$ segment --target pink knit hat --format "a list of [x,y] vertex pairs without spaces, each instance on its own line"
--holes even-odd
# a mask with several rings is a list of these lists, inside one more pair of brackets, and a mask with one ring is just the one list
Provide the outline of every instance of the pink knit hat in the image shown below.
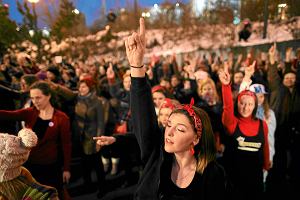
[[5,133],[0,133],[0,182],[3,182],[11,180],[19,176],[21,172],[21,166],[25,163],[28,158],[30,151],[32,147],[36,146],[38,138],[34,132],[30,129],[25,128],[19,131],[18,136],[12,135]]

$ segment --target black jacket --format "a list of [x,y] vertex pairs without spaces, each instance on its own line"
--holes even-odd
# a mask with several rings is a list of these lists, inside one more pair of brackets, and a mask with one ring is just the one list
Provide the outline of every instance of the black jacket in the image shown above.
[[[140,178],[134,199],[141,200],[152,200],[161,199],[163,195],[159,192],[161,179],[162,175],[161,174],[162,164],[169,163],[168,158],[172,155],[166,153],[163,149],[163,133],[161,132],[157,122],[150,86],[147,82],[146,78],[133,78],[131,80],[131,108],[133,124],[133,131],[136,136],[141,152],[141,159],[143,167],[143,172]],[[225,194],[226,179],[224,170],[215,161],[208,164],[202,175],[199,191],[202,191],[201,196],[194,197],[191,199],[211,199],[224,198]]]

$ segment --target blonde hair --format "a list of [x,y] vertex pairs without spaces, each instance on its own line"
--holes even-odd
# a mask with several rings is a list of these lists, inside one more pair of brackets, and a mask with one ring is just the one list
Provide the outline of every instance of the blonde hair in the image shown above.
[[213,100],[217,102],[221,101],[220,100],[219,96],[217,92],[215,82],[210,78],[205,78],[207,79],[199,80],[197,82],[197,87],[198,85],[197,92],[200,97],[204,86],[208,84],[210,84],[212,86],[213,92]]

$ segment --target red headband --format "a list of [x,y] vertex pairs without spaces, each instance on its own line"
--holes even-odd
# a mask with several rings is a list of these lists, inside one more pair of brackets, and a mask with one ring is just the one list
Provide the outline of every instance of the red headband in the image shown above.
[[165,99],[161,106],[160,105],[160,109],[165,108],[170,108],[172,111],[175,107],[175,105],[173,104],[171,99],[169,98],[165,98]]
[[255,101],[256,99],[256,94],[253,92],[249,90],[244,90],[238,94],[238,101],[240,101],[241,97],[245,95],[246,95],[250,96],[254,98]]
[[163,94],[165,92],[165,88],[164,87],[160,85],[155,85],[157,86],[153,86],[151,90],[152,94],[156,92],[161,91]]
[[189,114],[189,116],[193,118],[195,126],[197,132],[196,133],[200,139],[202,132],[202,122],[200,118],[195,112],[193,108],[194,102],[194,98],[191,98],[190,104],[184,104],[177,107],[177,109],[179,109],[186,110]]

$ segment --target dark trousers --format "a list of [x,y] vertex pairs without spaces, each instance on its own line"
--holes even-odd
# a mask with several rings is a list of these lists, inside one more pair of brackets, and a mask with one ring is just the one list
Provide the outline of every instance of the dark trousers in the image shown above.
[[[273,198],[283,197],[288,199],[294,196],[300,196],[300,159],[299,155],[300,149],[300,135],[295,135],[291,138],[286,138],[280,137],[275,140],[275,153],[273,161],[273,166],[270,170],[267,178],[266,189],[267,195]],[[287,133],[282,130],[275,133]]]
[[101,158],[101,154],[99,152],[94,154],[89,155],[83,154],[82,159],[82,168],[84,183],[86,185],[90,185],[92,184],[92,180],[91,175],[93,170],[95,170],[97,177],[97,181],[100,188],[103,187],[104,187],[104,182],[105,178],[103,166]]

